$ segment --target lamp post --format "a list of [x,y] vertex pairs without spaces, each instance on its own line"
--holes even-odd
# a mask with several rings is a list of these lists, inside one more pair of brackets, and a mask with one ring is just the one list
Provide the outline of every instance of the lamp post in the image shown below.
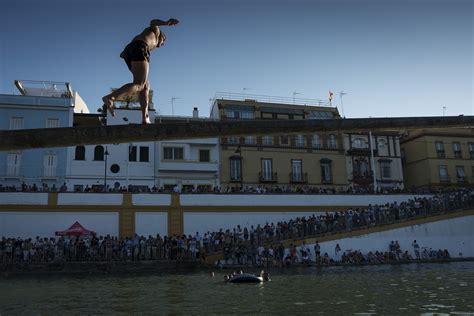
[[234,153],[238,153],[239,154],[240,168],[240,188],[243,189],[243,170],[242,153],[241,146],[239,145],[235,151]]
[[107,177],[107,162],[109,153],[107,149],[107,145],[105,148],[104,157],[105,164],[104,175],[104,191],[105,193],[107,189],[106,185]]

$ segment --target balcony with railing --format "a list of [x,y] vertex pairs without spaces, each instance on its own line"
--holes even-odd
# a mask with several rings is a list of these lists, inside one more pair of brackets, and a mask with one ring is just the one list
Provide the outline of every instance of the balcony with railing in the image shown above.
[[272,183],[277,182],[277,172],[263,172],[265,173],[260,172],[259,175],[259,181],[262,183]]
[[296,173],[290,172],[289,175],[290,183],[307,183],[308,181],[308,174],[306,173]]
[[318,106],[331,107],[330,102],[326,100],[316,99],[299,98],[291,97],[285,97],[262,95],[251,94],[241,93],[217,92],[211,100],[213,102],[220,99],[222,100],[245,101],[253,101],[263,103],[286,104],[294,105],[313,106]]
[[440,182],[441,183],[450,183],[451,181],[450,176],[448,175],[441,175],[439,176]]
[[372,183],[373,181],[373,175],[372,171],[367,171],[369,172],[353,172],[352,175],[352,179],[354,183],[361,185],[368,185]]
[[70,83],[64,82],[38,81],[28,80],[15,80],[15,85],[21,95],[0,95],[0,104],[17,105],[40,106],[46,106],[69,107],[73,106],[73,94]]

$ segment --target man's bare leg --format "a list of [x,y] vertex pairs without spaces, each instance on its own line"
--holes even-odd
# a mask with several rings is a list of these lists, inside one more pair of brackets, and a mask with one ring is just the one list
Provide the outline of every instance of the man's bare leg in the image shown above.
[[[149,65],[147,61],[131,61],[131,70],[133,77],[133,83],[129,83],[124,85],[118,89],[107,95],[102,98],[104,104],[113,116],[115,116],[113,109],[113,102],[117,99],[125,95],[132,95],[138,92],[140,97],[140,92],[148,88],[146,84],[147,82]],[[142,112],[146,111],[143,115],[147,114],[148,102],[144,110],[142,106]]]
[[139,92],[139,101],[141,106],[142,114],[142,124],[149,124],[151,123],[149,117],[148,109],[149,103],[149,81],[147,80],[145,84],[145,88]]

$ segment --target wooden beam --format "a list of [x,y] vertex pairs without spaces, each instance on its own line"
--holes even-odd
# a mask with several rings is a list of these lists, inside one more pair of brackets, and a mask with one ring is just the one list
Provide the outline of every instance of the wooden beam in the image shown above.
[[14,130],[0,131],[0,151],[38,148],[61,147],[96,144],[104,144],[151,141],[188,139],[199,138],[207,138],[237,135],[263,135],[274,134],[326,132],[333,131],[371,131],[434,128],[465,127],[474,126],[474,116],[464,116],[444,117],[408,117],[386,118],[328,119],[318,120],[237,120],[215,121],[196,121],[154,124],[144,126],[136,124],[105,126]]

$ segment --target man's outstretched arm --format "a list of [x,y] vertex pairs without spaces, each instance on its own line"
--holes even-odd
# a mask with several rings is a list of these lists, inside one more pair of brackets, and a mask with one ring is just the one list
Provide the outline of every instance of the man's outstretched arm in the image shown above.
[[163,21],[159,19],[153,19],[150,23],[150,27],[159,26],[170,26],[178,24],[180,22],[176,19],[172,18],[166,21]]

